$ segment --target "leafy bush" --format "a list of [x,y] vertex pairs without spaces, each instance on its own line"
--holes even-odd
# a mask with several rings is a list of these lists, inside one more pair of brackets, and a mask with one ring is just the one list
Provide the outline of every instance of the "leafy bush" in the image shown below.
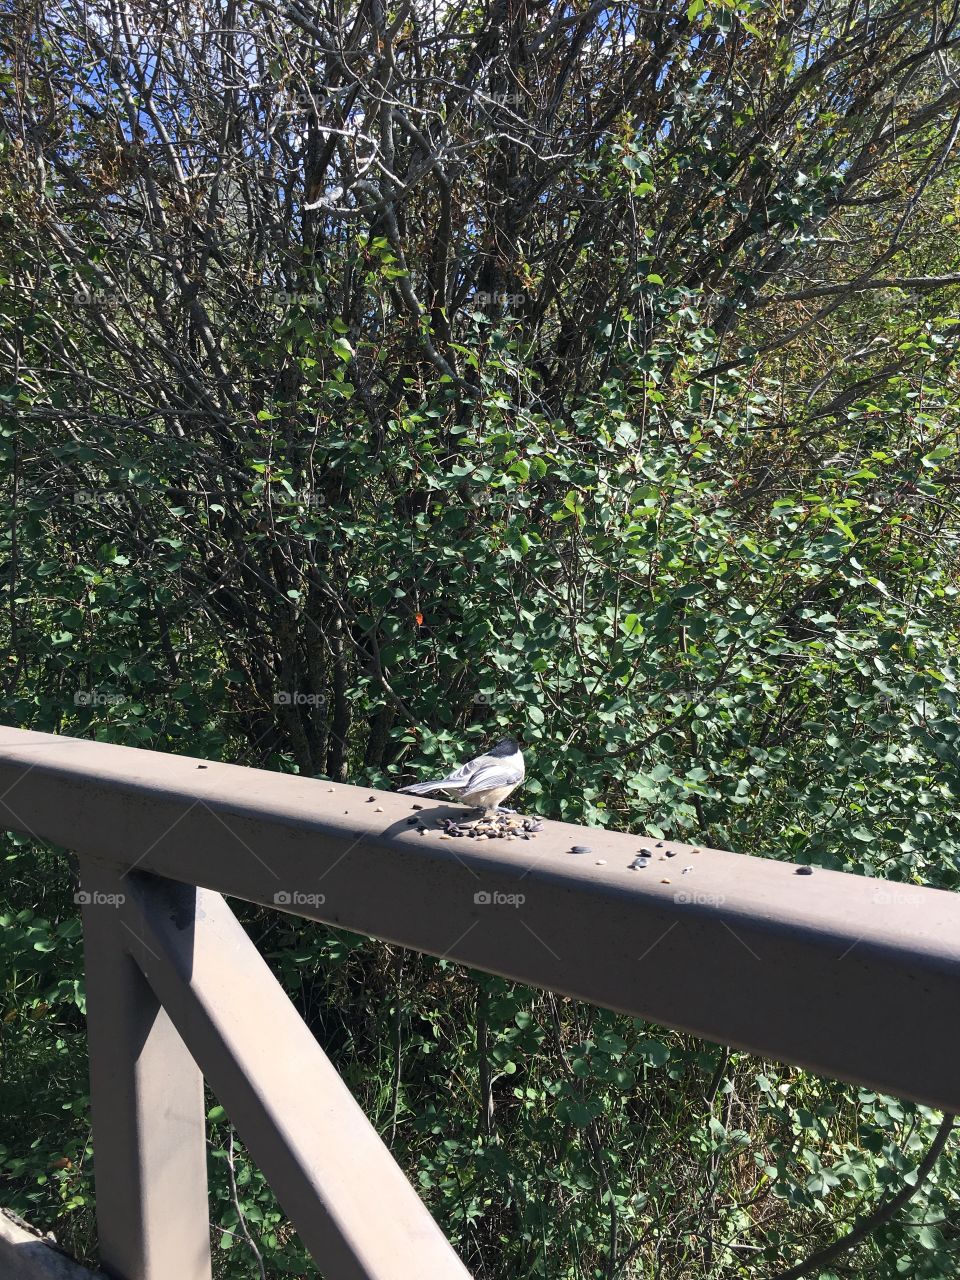
[[[957,701],[956,61],[958,13],[897,2],[777,6],[710,0],[665,7],[459,6],[317,10],[200,4],[162,25],[148,5],[125,29],[109,5],[4,8],[11,56],[0,77],[2,244],[0,473],[10,515],[0,535],[1,715],[12,724],[389,788],[458,758],[504,729],[523,729],[530,768],[523,806],[557,819],[676,837],[898,881],[958,888]],[[246,927],[471,1268],[487,1280],[631,1280],[635,1277],[952,1276],[957,1272],[960,1150],[932,1112],[333,930],[239,907]],[[4,841],[1,1175],[3,1199],[86,1257],[94,1252],[81,960],[70,857],[12,836]],[[292,1275],[313,1269],[213,1098],[209,1099],[211,1211],[222,1277]],[[837,1258],[819,1252],[856,1223],[871,1230]]]

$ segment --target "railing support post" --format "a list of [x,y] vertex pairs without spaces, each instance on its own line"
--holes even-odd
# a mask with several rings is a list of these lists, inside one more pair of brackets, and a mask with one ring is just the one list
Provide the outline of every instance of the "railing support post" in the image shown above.
[[[142,944],[122,920],[116,903],[124,891],[124,880],[84,861],[81,870],[97,1217],[102,1267],[119,1280],[210,1280],[211,1271],[202,1075],[132,956]],[[180,919],[177,927],[192,929],[194,920]]]

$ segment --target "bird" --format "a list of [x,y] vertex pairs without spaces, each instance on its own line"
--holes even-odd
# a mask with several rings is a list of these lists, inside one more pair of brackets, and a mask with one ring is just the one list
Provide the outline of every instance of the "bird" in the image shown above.
[[491,810],[504,812],[503,803],[523,780],[525,775],[524,761],[517,739],[505,736],[486,753],[462,765],[445,778],[417,783],[400,788],[401,792],[419,795],[427,795],[437,791],[454,791],[460,800],[485,813]]

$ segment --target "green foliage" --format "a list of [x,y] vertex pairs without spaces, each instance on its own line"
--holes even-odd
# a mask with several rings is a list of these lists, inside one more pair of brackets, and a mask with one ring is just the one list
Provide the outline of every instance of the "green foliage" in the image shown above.
[[[569,821],[682,838],[881,878],[958,889],[958,453],[955,105],[957,14],[909,4],[800,6],[685,0],[668,14],[649,6],[458,8],[378,30],[376,11],[312,10],[322,41],[295,8],[241,6],[242,52],[219,7],[200,4],[164,33],[166,55],[117,57],[79,8],[17,15],[17,71],[0,70],[2,120],[0,474],[7,512],[0,536],[1,719],[7,723],[389,788],[460,758],[503,730],[522,730],[529,764],[523,807]],[[913,1180],[940,1121],[930,1111],[340,932],[240,906],[241,917],[304,1017],[480,1280],[774,1279]],[[3,840],[0,1198],[84,1257],[94,1253],[81,950],[70,857],[15,836]],[[248,1232],[273,1277],[314,1271],[214,1097],[208,1113],[216,1274],[230,1280],[257,1275]],[[955,1276],[960,1216],[960,1153],[955,1137],[917,1195],[821,1277]]]

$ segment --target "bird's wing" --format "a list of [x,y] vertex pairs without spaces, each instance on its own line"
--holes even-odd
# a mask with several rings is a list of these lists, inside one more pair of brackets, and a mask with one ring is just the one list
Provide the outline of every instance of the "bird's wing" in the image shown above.
[[473,762],[474,768],[465,781],[462,789],[472,792],[491,790],[506,786],[513,786],[522,781],[524,774],[522,758],[513,757],[503,758],[484,756]]
[[456,790],[470,789],[472,776],[475,771],[494,758],[487,756],[481,756],[462,765],[444,778],[412,784],[399,790],[415,794],[428,794],[433,791],[445,789]]
[[467,761],[443,780],[445,784],[455,788],[459,788],[470,784],[474,772],[489,762],[492,758],[486,755]]

